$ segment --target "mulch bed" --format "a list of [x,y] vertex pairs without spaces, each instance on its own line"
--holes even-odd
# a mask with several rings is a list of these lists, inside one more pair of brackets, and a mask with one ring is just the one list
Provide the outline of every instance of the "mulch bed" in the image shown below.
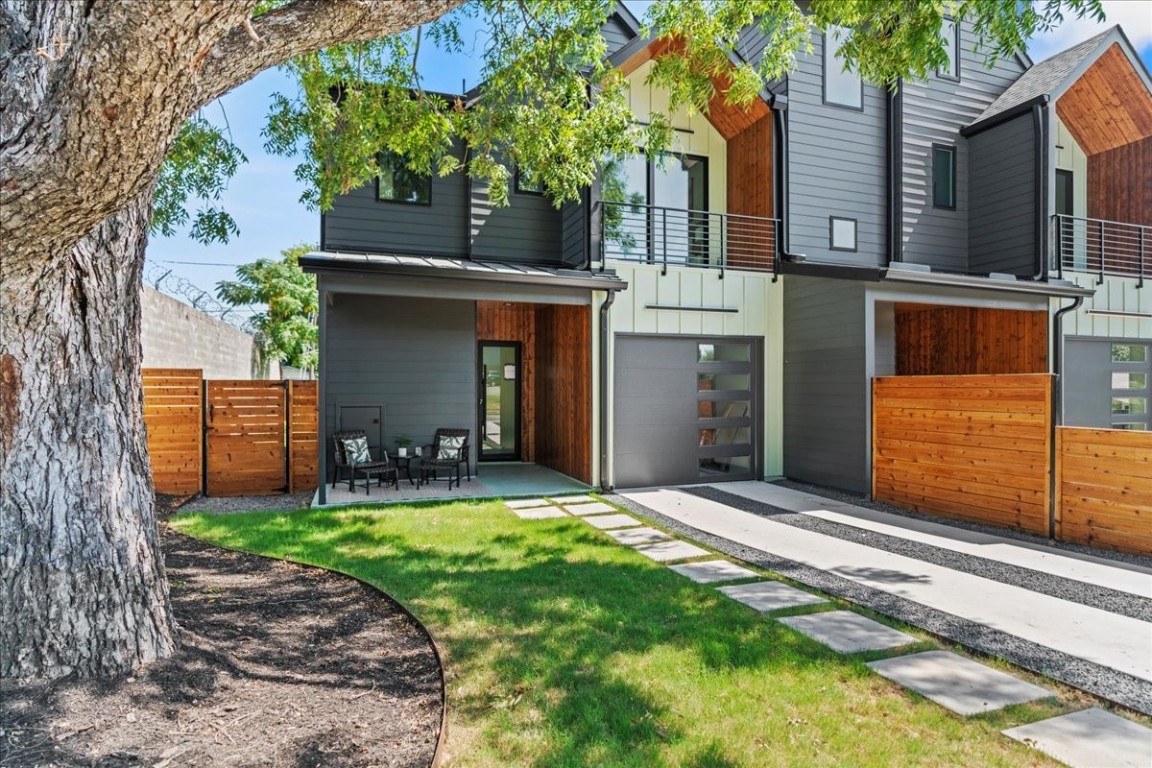
[[[100,682],[65,680],[45,685],[3,685],[0,709],[0,766],[294,766],[428,766],[433,759],[443,711],[440,664],[426,634],[392,599],[355,580],[325,571],[218,549],[172,531],[162,521],[161,532],[175,615],[180,627],[182,646],[176,655],[118,679]],[[161,519],[179,500],[158,497]]]

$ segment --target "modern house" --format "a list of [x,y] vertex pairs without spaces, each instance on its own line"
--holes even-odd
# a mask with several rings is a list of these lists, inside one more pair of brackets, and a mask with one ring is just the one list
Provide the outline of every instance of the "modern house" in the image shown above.
[[[706,114],[674,114],[675,144],[669,157],[651,161],[642,153],[605,161],[601,177],[580,202],[557,209],[518,176],[507,208],[490,207],[486,188],[460,173],[443,178],[415,178],[396,158],[382,157],[379,181],[339,197],[322,219],[321,249],[300,262],[319,276],[321,436],[341,428],[365,428],[374,444],[390,446],[396,433],[425,436],[441,425],[473,428],[473,461],[535,461],[591,485],[626,487],[784,476],[862,492],[869,487],[871,451],[870,386],[877,374],[1046,373],[1057,361],[1053,312],[1092,296],[1094,284],[1073,281],[1053,236],[1062,132],[1073,133],[1088,158],[1097,155],[1097,122],[1060,107],[1110,48],[1083,55],[1061,80],[1045,74],[1043,92],[1027,85],[1050,68],[1016,55],[988,67],[968,25],[949,25],[950,65],[925,80],[882,90],[844,71],[833,44],[818,33],[788,79],[771,85],[750,108],[732,109],[717,99]],[[637,122],[668,99],[645,81],[652,62],[669,44],[641,36],[637,22],[621,5],[603,26],[612,62],[628,78]],[[751,28],[731,55],[754,63],[768,41]],[[1148,78],[1118,29],[1100,37],[1117,43],[1137,82]]]

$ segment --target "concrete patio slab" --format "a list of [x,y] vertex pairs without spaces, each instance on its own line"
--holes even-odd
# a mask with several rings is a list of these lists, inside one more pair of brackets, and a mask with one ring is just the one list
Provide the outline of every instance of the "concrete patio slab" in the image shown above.
[[579,516],[591,515],[618,512],[617,508],[605,503],[593,501],[592,503],[564,504],[564,508],[571,514]]
[[546,499],[540,498],[535,498],[531,499],[517,499],[506,501],[505,506],[512,509],[523,509],[553,506],[551,502]]
[[766,581],[718,588],[720,592],[759,611],[766,612],[801,606],[820,604],[826,602],[824,598],[779,582]]
[[512,510],[520,519],[533,520],[560,518],[570,517],[561,508],[553,506],[546,507],[519,509]]
[[709,583],[738,580],[746,578],[759,577],[757,573],[731,562],[724,560],[715,560],[669,566],[670,569],[688,578],[696,583]]
[[1119,716],[1098,708],[1093,708],[1005,730],[1004,734],[1043,752],[1073,768],[1146,768],[1152,764],[1152,730]]
[[[658,530],[646,527],[604,531],[620,543],[629,546],[637,546],[670,540],[668,535]],[[596,518],[585,518],[586,522]]]
[[658,562],[668,562],[676,560],[687,559],[712,554],[706,550],[685,542],[673,540],[660,543],[636,547],[636,551]]
[[840,653],[855,653],[871,650],[885,650],[917,642],[917,638],[889,627],[852,611],[831,611],[807,615],[781,618],[781,622]]
[[602,530],[639,526],[640,522],[631,516],[624,514],[610,514],[606,515],[599,515],[584,517],[583,521],[595,527]]
[[995,710],[1006,706],[1049,697],[1055,695],[1049,691],[974,661],[946,651],[930,651],[872,662],[867,665],[882,676],[908,688],[961,715],[972,715]]
[[585,494],[575,495],[548,497],[553,501],[560,504],[573,504],[599,502],[597,498]]

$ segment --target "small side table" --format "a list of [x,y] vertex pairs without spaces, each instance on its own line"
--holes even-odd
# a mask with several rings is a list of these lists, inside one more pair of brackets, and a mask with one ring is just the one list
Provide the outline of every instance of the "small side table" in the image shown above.
[[407,478],[410,484],[419,487],[419,483],[413,478],[412,469],[412,461],[421,458],[410,453],[407,455],[401,456],[394,453],[389,455],[395,462],[398,468],[403,468],[406,473]]

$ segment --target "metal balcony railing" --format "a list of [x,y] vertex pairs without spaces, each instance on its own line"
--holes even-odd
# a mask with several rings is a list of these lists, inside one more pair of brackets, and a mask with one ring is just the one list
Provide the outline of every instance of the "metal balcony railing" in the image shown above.
[[706,268],[722,270],[733,269],[760,271],[774,271],[777,246],[778,219],[707,211],[671,208],[637,203],[601,201],[599,205],[602,265],[607,259],[659,264],[665,274],[669,265]]
[[1137,278],[1139,287],[1143,287],[1144,278],[1152,273],[1152,226],[1062,215],[1055,217],[1055,247],[1053,251],[1053,267],[1061,278],[1067,272],[1095,274],[1099,284],[1106,276]]

